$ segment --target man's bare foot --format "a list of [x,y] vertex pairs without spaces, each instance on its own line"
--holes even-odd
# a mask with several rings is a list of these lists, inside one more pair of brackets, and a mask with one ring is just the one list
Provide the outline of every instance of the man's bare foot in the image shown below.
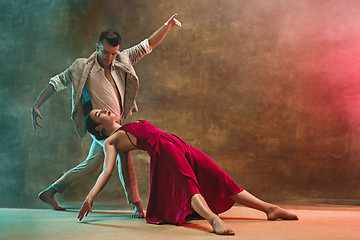
[[267,214],[268,220],[275,220],[280,218],[284,220],[298,220],[298,219],[297,215],[293,214],[286,210],[274,205],[270,207],[270,211]]
[[44,190],[45,191],[40,192],[38,196],[40,200],[41,200],[49,204],[53,207],[54,210],[62,211],[66,210],[66,209],[59,206],[54,198],[55,193],[58,192],[52,187],[50,187]]
[[213,228],[213,230],[216,234],[221,235],[235,235],[235,232],[231,229],[217,216],[216,216],[211,220],[211,224]]
[[135,202],[137,203],[133,203],[134,209],[134,213],[130,216],[133,218],[144,218],[144,214],[143,209],[141,203],[142,202]]

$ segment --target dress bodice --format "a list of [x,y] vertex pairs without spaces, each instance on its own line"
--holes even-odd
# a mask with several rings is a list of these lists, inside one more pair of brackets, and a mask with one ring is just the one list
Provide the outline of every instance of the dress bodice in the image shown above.
[[179,141],[179,138],[171,134],[165,132],[145,120],[141,120],[136,122],[126,124],[119,129],[130,133],[136,137],[137,139],[137,148],[145,151],[149,152],[150,155],[155,153],[158,152],[159,143],[159,139],[161,138],[165,138],[173,142],[174,141]]

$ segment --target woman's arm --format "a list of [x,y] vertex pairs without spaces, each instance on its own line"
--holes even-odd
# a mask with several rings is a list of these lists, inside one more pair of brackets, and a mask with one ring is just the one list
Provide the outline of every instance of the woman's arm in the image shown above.
[[78,215],[79,222],[83,219],[84,215],[87,216],[89,212],[93,211],[92,210],[92,205],[94,200],[107,183],[112,173],[116,161],[117,151],[114,145],[106,141],[105,144],[105,167],[104,167],[102,172],[99,176],[96,183],[89,193],[85,200],[81,209]]

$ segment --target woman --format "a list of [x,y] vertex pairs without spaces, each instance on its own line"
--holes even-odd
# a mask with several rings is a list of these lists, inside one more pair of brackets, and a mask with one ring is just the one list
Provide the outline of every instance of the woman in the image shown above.
[[183,224],[186,217],[194,211],[207,220],[211,225],[215,233],[223,235],[234,235],[233,231],[219,218],[217,214],[228,210],[235,202],[265,212],[269,221],[280,218],[290,220],[297,220],[297,216],[277,206],[261,201],[236,184],[213,160],[199,150],[187,144],[177,137],[164,132],[146,121],[140,121],[121,126],[115,123],[114,116],[110,111],[93,109],[86,118],[86,129],[98,138],[107,138],[105,142],[105,166],[96,183],[85,200],[78,216],[79,221],[90,212],[94,199],[106,184],[113,170],[116,159],[116,155],[120,152],[136,149],[147,151],[151,158],[150,169],[150,193],[146,216],[146,221],[150,223],[159,224],[167,223],[179,225]]

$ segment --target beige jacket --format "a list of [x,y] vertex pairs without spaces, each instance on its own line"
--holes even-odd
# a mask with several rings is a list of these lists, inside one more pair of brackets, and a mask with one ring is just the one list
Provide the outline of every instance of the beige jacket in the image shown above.
[[[52,84],[57,92],[62,90],[72,84],[72,114],[71,118],[80,137],[84,136],[86,132],[84,124],[84,113],[83,104],[81,100],[82,95],[82,91],[91,71],[91,70],[95,63],[96,51],[88,59],[84,58],[76,59],[70,67],[63,72],[51,78],[49,83]],[[139,85],[139,80],[132,65],[152,51],[147,38],[145,40],[131,48],[119,51],[114,63],[114,67],[119,74],[123,74],[127,73],[125,84],[124,110],[120,119],[125,119],[138,110],[135,99],[136,97]]]

